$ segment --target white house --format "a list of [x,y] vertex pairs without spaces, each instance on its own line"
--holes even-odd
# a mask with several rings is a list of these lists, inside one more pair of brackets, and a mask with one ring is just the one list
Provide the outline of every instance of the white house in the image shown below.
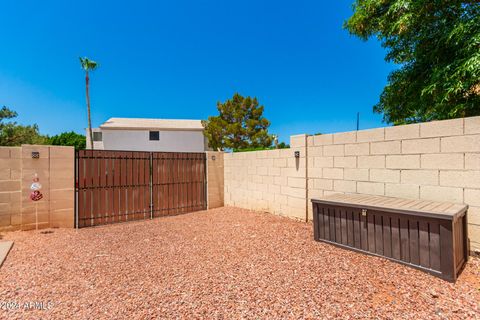
[[[204,128],[200,120],[155,119],[123,118],[111,118],[97,128],[93,128],[94,150],[151,151],[178,152],[202,152],[207,150],[207,143],[204,136]],[[90,148],[90,140],[87,128],[86,132],[87,142],[87,148]]]

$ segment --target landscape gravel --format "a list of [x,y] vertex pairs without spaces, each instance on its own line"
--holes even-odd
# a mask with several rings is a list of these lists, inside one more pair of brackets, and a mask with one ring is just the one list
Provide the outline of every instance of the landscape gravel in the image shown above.
[[368,256],[323,243],[313,241],[312,225],[282,217],[236,208],[226,207],[217,209],[143,221],[80,229],[50,229],[50,233],[35,231],[6,233],[4,239],[16,241],[0,272],[0,319],[271,319],[476,319],[480,319],[480,259],[471,258],[455,285],[425,273],[378,257]]

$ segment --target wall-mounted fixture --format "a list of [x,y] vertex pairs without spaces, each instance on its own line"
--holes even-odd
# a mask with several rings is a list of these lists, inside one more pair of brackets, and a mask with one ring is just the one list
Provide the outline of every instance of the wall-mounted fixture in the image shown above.
[[295,151],[294,154],[295,158],[299,158],[300,156],[300,151]]
[[211,158],[214,162],[216,160],[216,156],[214,155],[213,154]]
[[39,159],[40,155],[40,153],[36,151],[32,151],[34,152],[31,152],[31,158],[34,159]]

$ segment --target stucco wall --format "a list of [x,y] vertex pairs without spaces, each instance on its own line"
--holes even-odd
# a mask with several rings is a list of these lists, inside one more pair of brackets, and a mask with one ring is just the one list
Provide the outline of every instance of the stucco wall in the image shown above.
[[[74,147],[42,146],[24,145],[20,147],[0,147],[0,230],[25,230],[50,227],[73,227],[74,223]],[[43,199],[33,202],[30,198],[30,188],[36,173],[42,186]],[[39,159],[33,159],[31,152],[39,152]]]
[[[292,200],[292,204],[296,203],[295,210],[289,210],[288,201],[284,196],[294,196],[290,191],[303,185],[308,181],[308,199],[317,198],[333,193],[353,193],[374,194],[407,198],[445,201],[469,204],[469,236],[473,249],[480,250],[480,117],[467,118],[383,128],[312,136],[307,137],[308,169],[302,167],[291,177],[293,151],[299,146],[292,137],[292,149],[231,154],[225,155],[225,204],[299,217],[302,209],[301,202]],[[308,209],[311,220],[311,204],[302,208]],[[276,165],[285,166],[283,170],[278,171]],[[300,195],[300,191],[295,189],[295,198]],[[277,161],[275,166],[275,159],[286,159]]]
[[[109,150],[153,151],[184,152],[201,152],[205,151],[205,139],[202,131],[193,131],[168,130],[160,131],[160,141],[149,141],[149,130],[113,130],[101,129],[103,142],[94,142],[94,147],[98,149]],[[99,131],[97,128],[93,131]],[[87,142],[89,146],[89,138]]]

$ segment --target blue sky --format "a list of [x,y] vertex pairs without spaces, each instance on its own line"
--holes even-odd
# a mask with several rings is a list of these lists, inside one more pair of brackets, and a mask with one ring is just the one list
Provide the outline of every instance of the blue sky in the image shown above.
[[287,140],[290,134],[345,131],[355,129],[356,113],[361,112],[360,128],[383,127],[380,115],[373,114],[372,110],[393,66],[384,62],[385,51],[375,39],[365,42],[349,35],[342,27],[342,22],[352,14],[352,0],[320,1],[243,0],[239,1],[212,0],[200,1],[85,1],[74,3],[70,1],[37,1],[7,0],[2,2],[0,13],[1,42],[0,59],[0,105],[5,105],[19,112],[18,122],[26,124],[37,123],[42,133],[53,134],[71,130],[83,133],[86,123],[84,76],[78,61],[78,56],[88,56],[102,65],[91,77],[92,122],[95,127],[110,117],[137,117],[202,119],[217,114],[216,102],[226,100],[236,92],[257,97],[265,107],[265,115],[272,123],[270,132],[280,134],[280,140]]

